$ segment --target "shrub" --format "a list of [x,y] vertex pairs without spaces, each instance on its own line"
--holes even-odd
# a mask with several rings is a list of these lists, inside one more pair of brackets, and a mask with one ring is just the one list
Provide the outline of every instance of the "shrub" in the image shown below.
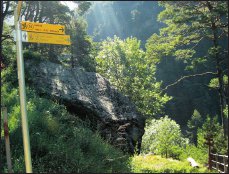
[[[33,172],[128,172],[129,170],[128,163],[129,165],[128,156],[124,156],[122,152],[110,145],[102,139],[98,133],[92,132],[85,122],[82,121],[78,118],[69,114],[64,106],[55,103],[47,99],[38,97],[33,90],[27,88],[26,92],[27,94],[27,108],[30,136],[31,152],[32,158]],[[12,156],[13,172],[25,172],[24,162],[23,147],[20,114],[20,110],[18,90],[14,88],[9,89],[8,85],[4,83],[2,91],[4,102],[8,109],[11,149],[12,151]],[[5,165],[1,172],[6,172],[6,161],[3,157],[0,162]],[[5,154],[4,148],[1,148],[1,154]],[[3,138],[1,135],[1,140],[3,143]]]
[[32,51],[27,50],[23,52],[25,53],[23,55],[25,60],[26,59],[33,59],[34,61],[34,59],[38,61],[38,60],[42,60],[42,57],[40,53]]
[[182,138],[182,135],[180,130],[180,126],[173,120],[172,120],[166,116],[167,117],[163,117],[158,120],[153,119],[147,123],[145,130],[145,133],[143,137],[142,147],[143,151],[144,152],[148,153],[149,152],[155,152],[153,153],[164,155],[167,159],[167,157],[171,157],[178,158],[181,152],[180,150],[184,145],[188,143],[188,139]]

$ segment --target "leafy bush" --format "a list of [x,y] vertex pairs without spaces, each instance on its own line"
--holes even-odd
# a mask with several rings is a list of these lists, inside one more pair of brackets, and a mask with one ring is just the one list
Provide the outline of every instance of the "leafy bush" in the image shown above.
[[114,35],[114,38],[108,38],[100,44],[101,46],[97,56],[96,57],[96,68],[97,72],[107,78],[111,83],[113,85],[124,94],[130,97],[130,98],[134,103],[139,111],[145,115],[152,116],[150,117],[156,116],[162,113],[162,110],[166,102],[172,98],[161,92],[161,82],[157,82],[155,77],[156,69],[156,65],[152,61],[152,59],[148,59],[145,55],[145,53],[140,47],[140,41],[135,38],[129,38],[122,40]]
[[38,52],[36,52],[27,50],[23,52],[25,53],[23,55],[25,60],[26,59],[32,59],[38,62],[42,60],[43,60],[45,59],[41,57],[43,56]]
[[[78,118],[69,114],[66,110],[64,106],[59,105],[47,99],[41,98],[38,97],[33,90],[27,88],[27,107],[30,137],[33,172],[129,172],[128,162],[128,156],[124,156],[122,152],[110,145],[102,139],[98,133],[92,131],[88,128],[86,123],[82,121]],[[2,88],[2,93],[4,102],[8,109],[9,123],[10,137],[13,168],[14,172],[24,172],[25,170],[24,164],[23,143],[22,138],[20,108],[19,101],[18,90],[7,84],[4,84]],[[1,172],[6,172],[6,160],[4,156],[0,162],[4,165],[4,169],[1,169]],[[5,149],[1,147],[1,154],[5,154]],[[1,135],[2,144],[4,139]]]
[[179,156],[181,153],[181,148],[188,143],[188,139],[182,137],[180,126],[173,120],[172,120],[167,116],[165,117],[161,117],[159,120],[153,119],[147,123],[145,130],[145,133],[143,137],[142,147],[143,151],[147,153],[149,152],[153,152],[157,154],[165,155],[166,158],[169,157],[179,158]]

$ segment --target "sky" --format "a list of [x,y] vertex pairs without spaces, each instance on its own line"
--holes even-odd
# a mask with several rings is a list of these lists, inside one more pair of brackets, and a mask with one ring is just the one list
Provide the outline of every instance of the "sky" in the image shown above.
[[78,6],[78,5],[71,1],[60,1],[62,4],[67,5],[70,9],[71,10],[72,10]]

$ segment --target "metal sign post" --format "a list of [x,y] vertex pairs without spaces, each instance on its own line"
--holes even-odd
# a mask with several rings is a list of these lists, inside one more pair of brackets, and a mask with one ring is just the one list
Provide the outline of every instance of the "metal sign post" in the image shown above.
[[[18,3],[17,7],[14,12],[14,21],[16,33],[16,41],[17,57],[18,77],[19,83],[20,103],[22,123],[23,142],[24,150],[25,161],[26,171],[28,173],[32,173],[31,153],[30,148],[30,142],[28,125],[26,105],[26,93],[25,89],[24,66],[24,62],[22,50],[22,42],[39,43],[57,44],[66,45],[71,45],[70,39],[70,35],[65,35],[65,26],[59,25],[39,23],[30,22],[24,21],[20,21],[20,15],[22,3],[22,1],[18,1]],[[23,38],[22,35],[22,31],[20,30],[23,30]]]
[[26,171],[26,173],[32,173],[31,153],[30,148],[30,142],[29,133],[27,116],[26,103],[26,94],[25,87],[24,68],[24,62],[22,50],[22,36],[20,28],[20,13],[21,9],[22,1],[20,1],[18,2],[18,6],[15,10],[14,15],[14,21],[16,33],[16,39],[17,59],[18,76],[19,84],[20,104],[21,111],[22,127],[23,140],[24,152]]

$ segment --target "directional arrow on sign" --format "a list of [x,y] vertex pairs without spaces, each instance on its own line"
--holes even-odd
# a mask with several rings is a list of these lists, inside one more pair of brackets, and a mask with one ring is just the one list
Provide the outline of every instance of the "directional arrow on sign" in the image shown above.
[[26,23],[23,23],[22,26],[22,30],[26,29]]
[[58,29],[63,32],[65,31],[64,28],[60,28],[62,29]]

